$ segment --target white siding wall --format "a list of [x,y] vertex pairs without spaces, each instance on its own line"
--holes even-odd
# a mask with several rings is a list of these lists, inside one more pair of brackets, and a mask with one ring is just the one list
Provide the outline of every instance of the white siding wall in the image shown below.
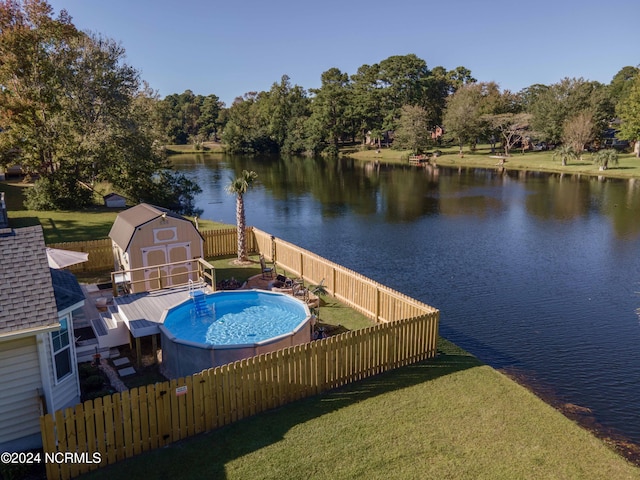
[[40,369],[36,342],[36,338],[32,336],[15,340],[0,342],[0,394],[0,445],[12,445],[9,442],[36,434],[39,436],[39,418],[41,414],[41,404],[39,396],[43,387],[40,378]]
[[51,394],[49,396],[47,404],[49,413],[75,405],[80,402],[80,392],[78,370],[76,358],[73,325],[72,318],[68,317],[70,341],[72,370],[72,374],[62,379],[56,384],[51,338],[50,334],[47,334],[42,343],[42,357],[44,360],[47,378],[44,384],[49,386]]

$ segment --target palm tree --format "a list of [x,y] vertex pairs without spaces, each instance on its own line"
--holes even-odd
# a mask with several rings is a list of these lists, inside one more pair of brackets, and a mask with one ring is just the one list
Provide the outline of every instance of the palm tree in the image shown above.
[[567,161],[571,159],[577,159],[578,157],[575,151],[571,146],[567,144],[562,145],[556,149],[553,155],[553,159],[554,158],[559,156],[562,162],[562,166],[567,166]]
[[244,262],[248,261],[246,242],[246,223],[244,201],[243,196],[248,190],[253,182],[257,177],[257,173],[252,171],[243,170],[240,176],[232,180],[230,184],[226,188],[227,192],[236,196],[236,210],[238,257],[238,262]]
[[611,149],[606,149],[600,150],[594,155],[594,163],[601,165],[601,169],[604,170],[608,169],[609,164],[616,165],[618,164],[618,154],[615,150]]

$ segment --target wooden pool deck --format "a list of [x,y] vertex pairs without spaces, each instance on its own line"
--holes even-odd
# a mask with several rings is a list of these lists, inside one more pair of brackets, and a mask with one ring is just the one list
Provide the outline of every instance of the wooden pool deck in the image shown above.
[[[189,286],[173,287],[155,291],[130,294],[114,297],[115,310],[114,314],[124,321],[134,338],[138,338],[161,333],[159,327],[163,320],[163,315],[166,310],[188,299],[189,295]],[[241,289],[255,289],[270,290],[274,278],[266,278],[261,275],[257,275],[248,279]],[[205,292],[212,292],[208,286]]]
[[[114,302],[117,307],[117,315],[125,322],[133,337],[137,338],[160,333],[159,326],[162,322],[162,318],[165,311],[189,298],[189,287],[185,285],[181,287],[173,287],[155,291],[130,294],[114,298]],[[268,290],[273,279],[265,278],[259,275],[249,279],[241,288],[248,289],[261,289]],[[205,291],[210,292],[211,290],[208,286]]]
[[129,329],[133,337],[137,338],[160,333],[159,326],[162,322],[163,313],[168,309],[180,303],[189,298],[189,290],[188,286],[184,286],[148,292],[137,293],[116,297],[114,300],[117,307],[117,314],[125,323]]

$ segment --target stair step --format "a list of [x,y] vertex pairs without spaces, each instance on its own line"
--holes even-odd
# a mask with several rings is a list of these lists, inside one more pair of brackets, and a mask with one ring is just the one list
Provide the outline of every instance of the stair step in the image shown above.
[[116,320],[111,317],[108,313],[101,313],[100,317],[96,318],[91,321],[93,326],[94,330],[98,336],[104,336],[108,335],[109,330],[115,329],[117,328],[117,324]]
[[104,336],[108,335],[108,328],[104,321],[102,317],[101,317],[91,320],[91,322],[95,332],[98,336]]
[[112,329],[117,328],[117,322],[112,313],[110,312],[102,312],[100,316],[107,327],[108,329]]

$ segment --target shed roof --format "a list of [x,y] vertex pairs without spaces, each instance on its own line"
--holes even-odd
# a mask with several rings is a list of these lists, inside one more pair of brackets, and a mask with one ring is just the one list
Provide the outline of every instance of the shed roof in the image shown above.
[[58,318],[55,297],[47,257],[42,228],[40,225],[16,229],[0,229],[0,335],[21,330],[49,327],[58,325]]
[[119,213],[109,233],[109,237],[121,248],[126,251],[137,228],[164,215],[187,222],[193,226],[189,220],[167,209],[144,203],[142,203]]
[[126,200],[126,197],[114,192],[112,192],[103,196],[103,199],[108,199],[113,198],[122,199]]

